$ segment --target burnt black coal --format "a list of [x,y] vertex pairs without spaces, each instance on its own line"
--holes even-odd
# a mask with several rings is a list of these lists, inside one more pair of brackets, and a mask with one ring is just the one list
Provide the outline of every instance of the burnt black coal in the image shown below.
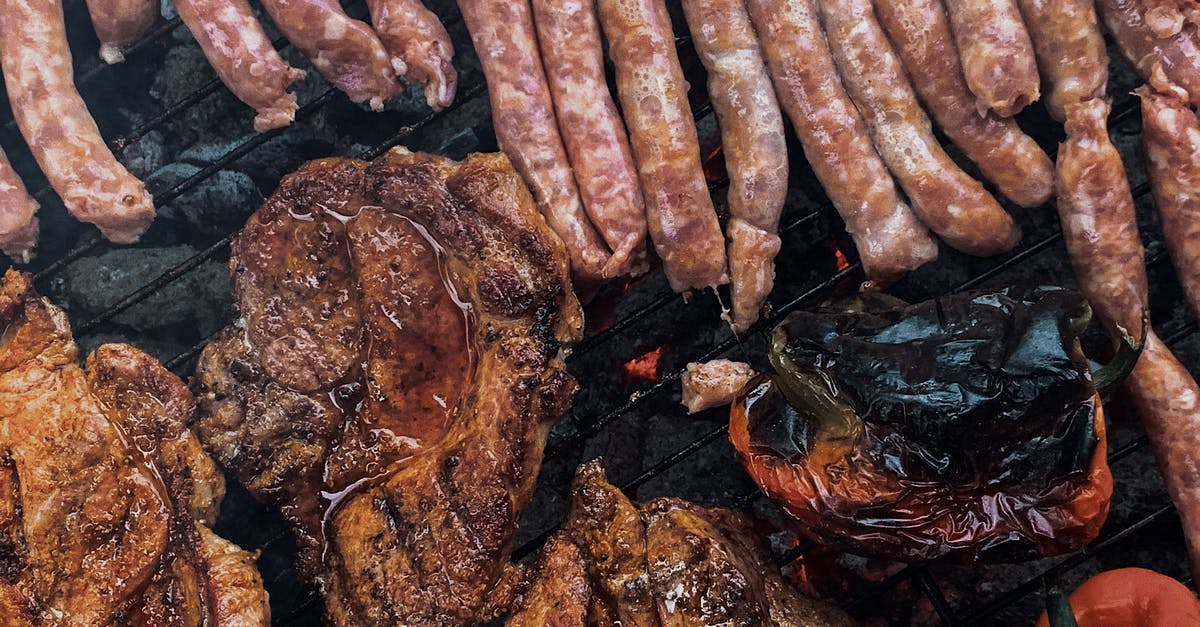
[[[229,238],[285,174],[309,159],[333,155],[374,157],[395,144],[460,158],[469,152],[497,150],[479,66],[453,0],[431,0],[455,39],[461,84],[459,98],[449,110],[434,116],[413,89],[376,115],[350,103],[311,71],[298,88],[301,107],[294,126],[265,134],[253,133],[250,112],[222,87],[168,4],[166,21],[115,67],[102,66],[83,0],[65,0],[80,89],[105,135],[131,170],[146,181],[157,200],[160,216],[138,246],[118,249],[100,240],[96,231],[69,218],[31,159],[5,105],[0,105],[0,142],[42,205],[41,251],[29,270],[38,273],[38,288],[67,310],[86,350],[106,341],[127,341],[152,353],[186,378],[203,341],[234,317],[226,273]],[[725,356],[764,365],[766,331],[787,313],[854,290],[863,277],[840,220],[816,184],[794,140],[790,140],[793,171],[771,316],[739,339],[719,319],[720,299],[708,293],[686,303],[671,293],[661,273],[601,290],[589,311],[589,336],[569,362],[583,385],[574,408],[555,428],[534,502],[525,515],[515,554],[527,557],[563,518],[570,477],[580,462],[602,454],[614,480],[638,501],[664,495],[751,509],[764,520],[764,533],[783,521],[737,464],[725,434],[727,413],[716,409],[690,418],[678,404],[678,373],[687,362]],[[1116,483],[1112,514],[1099,540],[1080,554],[1032,563],[973,567],[944,564],[921,566],[876,563],[820,549],[780,531],[774,534],[781,561],[799,582],[835,596],[862,618],[877,617],[883,624],[1030,625],[1040,605],[1040,575],[1061,576],[1069,586],[1102,569],[1136,564],[1186,579],[1187,564],[1178,523],[1133,416],[1117,397],[1110,402],[1112,465]],[[891,289],[911,303],[958,290],[1027,282],[1073,285],[1054,209],[1012,209],[1026,236],[1017,251],[999,259],[975,259],[942,248],[942,257]],[[1154,320],[1184,363],[1200,369],[1200,345],[1168,260],[1147,190],[1140,148],[1138,103],[1129,92],[1140,82],[1112,49],[1112,136],[1122,153],[1138,200],[1142,234],[1147,246]],[[260,563],[279,625],[319,625],[321,602],[299,584],[292,566],[293,548],[281,520],[256,504],[232,482],[216,531],[247,548],[261,548]],[[717,127],[705,95],[703,72],[688,41],[676,0],[670,0],[705,154],[719,160]],[[1038,104],[1018,119],[1051,152],[1063,133]],[[621,365],[660,348],[650,381]],[[282,53],[298,67],[311,67],[279,38]],[[352,15],[365,16],[363,0],[342,0]],[[719,208],[724,204],[723,180],[712,183]]]

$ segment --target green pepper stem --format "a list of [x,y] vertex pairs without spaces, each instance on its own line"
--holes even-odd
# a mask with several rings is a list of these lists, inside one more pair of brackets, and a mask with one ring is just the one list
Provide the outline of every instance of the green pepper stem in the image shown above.
[[1066,596],[1062,591],[1057,581],[1050,583],[1048,579],[1046,582],[1045,599],[1049,627],[1078,627],[1077,620]]
[[1142,329],[1136,341],[1126,329],[1118,325],[1116,327],[1119,334],[1117,353],[1109,363],[1096,370],[1093,374],[1093,378],[1096,389],[1103,395],[1120,382],[1131,372],[1138,360],[1144,345],[1149,323],[1148,314],[1143,313]]

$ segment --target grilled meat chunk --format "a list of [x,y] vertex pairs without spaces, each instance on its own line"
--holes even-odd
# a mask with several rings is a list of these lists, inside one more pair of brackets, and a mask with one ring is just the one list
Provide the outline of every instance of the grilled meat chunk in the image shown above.
[[[744,514],[728,509],[708,509],[673,497],[635,504],[607,481],[602,464],[597,459],[581,467],[574,480],[571,512],[566,528],[547,543],[522,585],[530,591],[518,606],[508,625],[529,625],[531,616],[556,626],[592,625],[695,626],[710,625],[773,625],[817,627],[854,625],[853,621],[838,609],[805,597],[792,590],[775,569],[766,548],[750,533],[751,522]],[[581,557],[590,581],[578,581]],[[580,608],[588,608],[586,618]]]
[[30,276],[9,270],[0,286],[0,318],[6,331],[0,342],[0,625],[92,625],[248,626],[269,624],[267,597],[252,556],[209,531],[224,491],[223,478],[186,426],[196,407],[183,383],[149,356],[127,345],[103,345],[90,358],[84,371],[64,313],[33,292]]
[[231,245],[234,294],[243,317],[208,346],[200,358],[195,385],[201,408],[198,430],[206,448],[262,501],[279,508],[295,530],[301,573],[324,592],[329,622],[338,625],[476,623],[509,606],[508,557],[520,512],[531,496],[549,424],[564,411],[576,388],[562,363],[564,345],[579,339],[583,317],[569,283],[567,252],[538,212],[521,180],[503,155],[473,155],[462,163],[396,148],[373,163],[344,159],[314,160],[286,179]]

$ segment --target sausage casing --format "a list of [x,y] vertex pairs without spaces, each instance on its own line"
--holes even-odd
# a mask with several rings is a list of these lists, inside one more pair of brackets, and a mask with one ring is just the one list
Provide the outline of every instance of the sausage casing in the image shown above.
[[1011,116],[1039,98],[1040,93],[1039,78],[1033,47],[1015,0],[947,0],[945,4],[961,60],[966,82],[977,97],[977,107],[981,113],[989,109],[1005,117]]
[[0,149],[0,249],[13,260],[19,263],[27,263],[32,260],[35,253],[39,228],[36,213],[39,207],[38,203],[30,196],[21,180],[13,169],[5,153]]
[[990,111],[981,115],[974,109],[975,99],[964,79],[948,22],[940,0],[878,0],[875,4],[876,14],[894,46],[918,95],[942,130],[979,168],[984,177],[993,182],[1004,196],[1023,207],[1034,207],[1045,203],[1053,193],[1053,163],[1035,141],[1023,132],[1011,118],[1003,118]]
[[954,248],[982,257],[1010,250],[1020,238],[1020,231],[1007,213],[983,187],[959,168],[944,151],[933,135],[930,122],[921,108],[901,65],[875,16],[871,0],[818,0],[831,51],[851,99],[862,113],[877,149],[912,203],[914,210],[924,223]]
[[223,82],[237,98],[257,111],[253,127],[260,132],[289,125],[295,118],[296,96],[288,90],[290,84],[304,76],[304,72],[291,67],[276,51],[246,0],[176,0],[175,5],[181,19],[194,36],[209,62]]
[[93,26],[100,42],[100,56],[108,64],[123,62],[124,58],[124,49],[134,43],[160,19],[159,0],[88,0],[86,2]]
[[74,84],[72,63],[59,0],[0,0],[0,62],[15,120],[42,170],[71,213],[79,220],[95,224],[108,239],[120,243],[130,243],[137,240],[156,214],[152,199],[142,183],[128,172],[107,147]]
[[532,4],[542,57],[563,138],[584,206],[591,221],[613,252],[608,276],[643,272],[645,268],[646,208],[627,134],[606,82],[601,35],[593,3],[552,0],[533,0]]
[[435,110],[445,109],[453,102],[457,89],[457,73],[452,63],[454,51],[450,36],[437,16],[418,0],[366,0],[374,27],[386,50],[391,54],[393,68],[396,74],[423,86],[427,104]]
[[529,187],[539,208],[551,227],[563,240],[571,255],[573,272],[578,276],[591,279],[605,279],[610,257],[609,252],[585,214],[556,120],[540,56],[530,8],[527,0],[459,0],[459,5],[485,74],[497,140]]
[[1194,25],[1184,25],[1180,32],[1168,38],[1158,38],[1143,19],[1144,5],[1140,0],[1095,0],[1100,15],[1124,56],[1136,67],[1143,78],[1149,78],[1154,67],[1159,66],[1167,79],[1189,93],[1189,102],[1194,106],[1200,106],[1200,33]]
[[643,190],[650,234],[672,288],[678,292],[709,287],[728,282],[723,236],[702,170],[695,124],[687,101],[687,87],[677,55],[671,22],[663,0],[597,0],[598,11],[603,31],[609,42],[609,53],[616,70],[617,86]]
[[731,280],[731,326],[737,332],[745,331],[755,320],[773,285],[775,257],[781,246],[778,232],[779,219],[786,199],[788,180],[787,150],[782,117],[753,26],[742,0],[684,0],[683,7],[696,50],[708,74],[708,90],[721,127],[722,145],[730,182],[727,197],[730,218],[727,225],[728,255]]
[[1061,122],[1065,120],[1065,107],[1067,103],[1104,97],[1108,74],[1108,57],[1093,0],[1020,0],[1020,8],[1032,40],[1044,86],[1047,88],[1046,105],[1052,116]]
[[764,52],[779,101],[795,129],[807,159],[853,239],[868,279],[884,285],[936,258],[939,250],[925,227],[899,197],[894,181],[874,148],[863,121],[841,83],[811,0],[747,0],[746,4]]
[[381,110],[384,102],[397,93],[400,88],[389,55],[374,30],[366,24],[347,15],[337,0],[263,0],[262,4],[283,35],[306,56],[321,75],[345,93],[354,102],[367,102],[373,110]]
[[1193,0],[1143,0],[1144,10],[1143,19],[1151,31],[1159,38],[1167,38],[1180,33],[1186,24],[1200,24],[1200,4]]
[[1141,98],[1142,135],[1151,192],[1160,216],[1169,253],[1194,314],[1200,315],[1200,120],[1187,104],[1186,94],[1168,82],[1157,70],[1151,78],[1153,88],[1145,85],[1136,91]]

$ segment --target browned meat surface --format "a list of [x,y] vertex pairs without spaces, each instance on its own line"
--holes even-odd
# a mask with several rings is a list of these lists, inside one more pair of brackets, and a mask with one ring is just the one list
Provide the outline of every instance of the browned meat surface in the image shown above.
[[296,533],[301,573],[325,593],[328,620],[335,625],[475,623],[508,606],[506,571],[515,526],[536,480],[548,425],[565,409],[576,387],[562,366],[563,345],[579,338],[583,320],[568,278],[568,256],[560,240],[550,231],[508,160],[503,155],[475,155],[461,163],[397,148],[373,163],[344,159],[314,160],[286,179],[232,243],[233,290],[243,318],[208,346],[200,358],[195,385],[202,410],[197,429],[206,447],[262,501],[279,508]]
[[717,359],[702,363],[689,363],[681,380],[681,402],[688,410],[689,415],[711,408],[728,405],[738,396],[745,384],[754,378],[757,374],[749,364],[722,359]]
[[[575,608],[569,617],[564,611],[552,625],[733,626],[779,625],[798,627],[850,626],[855,623],[840,610],[800,595],[782,579],[763,544],[751,534],[751,521],[744,514],[732,510],[704,508],[676,498],[662,498],[635,504],[608,482],[599,459],[581,466],[573,483],[571,512],[564,531],[547,543],[524,584],[530,589],[554,593],[541,597],[546,602],[557,603],[558,609]],[[588,617],[579,619],[585,587],[573,580],[581,553],[593,588]],[[524,624],[528,604],[508,624]],[[578,552],[563,546],[573,542]]]
[[102,345],[82,369],[64,312],[33,292],[29,276],[9,270],[0,286],[0,318],[6,331],[0,349],[0,624],[28,626],[91,625],[251,626],[269,624],[267,598],[251,555],[208,531],[224,492],[223,479],[186,426],[196,407],[185,385],[150,356],[126,345]]
[[585,624],[593,594],[592,587],[580,549],[567,538],[562,531],[549,539],[526,576],[512,615],[507,622],[508,627],[562,627]]

